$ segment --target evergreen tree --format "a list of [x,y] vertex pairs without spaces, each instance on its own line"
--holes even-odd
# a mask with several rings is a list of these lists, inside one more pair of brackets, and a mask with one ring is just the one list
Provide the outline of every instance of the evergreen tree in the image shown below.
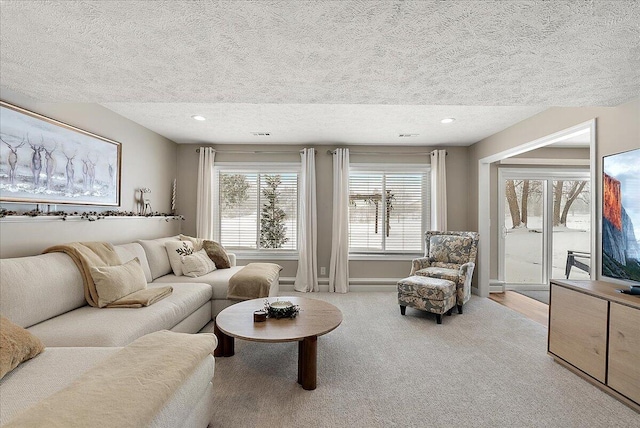
[[247,181],[245,174],[220,174],[220,182],[221,200],[224,208],[231,209],[236,208],[249,199],[248,192],[250,185]]
[[280,193],[277,188],[281,183],[281,179],[280,175],[265,175],[264,178],[265,187],[262,188],[262,196],[263,200],[260,217],[260,248],[281,248],[287,242],[285,221],[286,215],[280,204]]

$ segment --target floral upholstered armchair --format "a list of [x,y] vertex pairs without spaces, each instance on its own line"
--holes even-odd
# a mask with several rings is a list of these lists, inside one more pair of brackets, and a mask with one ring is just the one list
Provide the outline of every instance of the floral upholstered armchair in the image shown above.
[[470,299],[471,291],[471,282],[475,265],[479,235],[475,232],[429,231],[425,233],[425,256],[412,261],[411,275],[424,276],[449,280],[456,284],[456,302],[458,313],[462,314],[462,306]]

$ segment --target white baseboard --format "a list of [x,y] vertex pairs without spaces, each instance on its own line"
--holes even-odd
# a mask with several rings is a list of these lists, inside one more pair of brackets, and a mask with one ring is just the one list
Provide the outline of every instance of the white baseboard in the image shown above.
[[512,290],[517,291],[521,290],[524,291],[548,291],[549,289],[549,285],[541,284],[530,285],[524,284],[506,284],[505,288],[508,290]]
[[[349,291],[357,292],[372,291],[397,291],[397,281],[400,279],[392,278],[349,278]],[[280,292],[290,292],[294,291],[294,285],[295,278],[291,277],[280,277]],[[329,282],[328,278],[319,278],[318,283],[320,292],[329,292]]]
[[504,293],[505,291],[505,282],[500,280],[494,279],[490,279],[489,284],[489,292],[492,293]]

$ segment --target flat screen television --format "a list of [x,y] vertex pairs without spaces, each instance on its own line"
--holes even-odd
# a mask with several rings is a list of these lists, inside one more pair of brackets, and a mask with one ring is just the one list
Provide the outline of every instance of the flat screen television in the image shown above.
[[603,277],[619,280],[632,285],[640,285],[640,149],[636,149],[603,157],[603,168],[602,246],[601,271]]

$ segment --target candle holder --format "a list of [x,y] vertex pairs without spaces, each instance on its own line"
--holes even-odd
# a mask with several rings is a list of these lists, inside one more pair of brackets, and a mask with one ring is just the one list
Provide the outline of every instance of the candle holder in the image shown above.
[[263,310],[256,310],[258,311],[254,311],[253,315],[254,319],[254,322],[262,322],[266,321],[267,317],[267,312]]
[[295,305],[289,301],[277,301],[270,303],[266,299],[264,309],[267,313],[269,318],[274,318],[278,319],[283,318],[295,318],[299,312],[299,306]]

